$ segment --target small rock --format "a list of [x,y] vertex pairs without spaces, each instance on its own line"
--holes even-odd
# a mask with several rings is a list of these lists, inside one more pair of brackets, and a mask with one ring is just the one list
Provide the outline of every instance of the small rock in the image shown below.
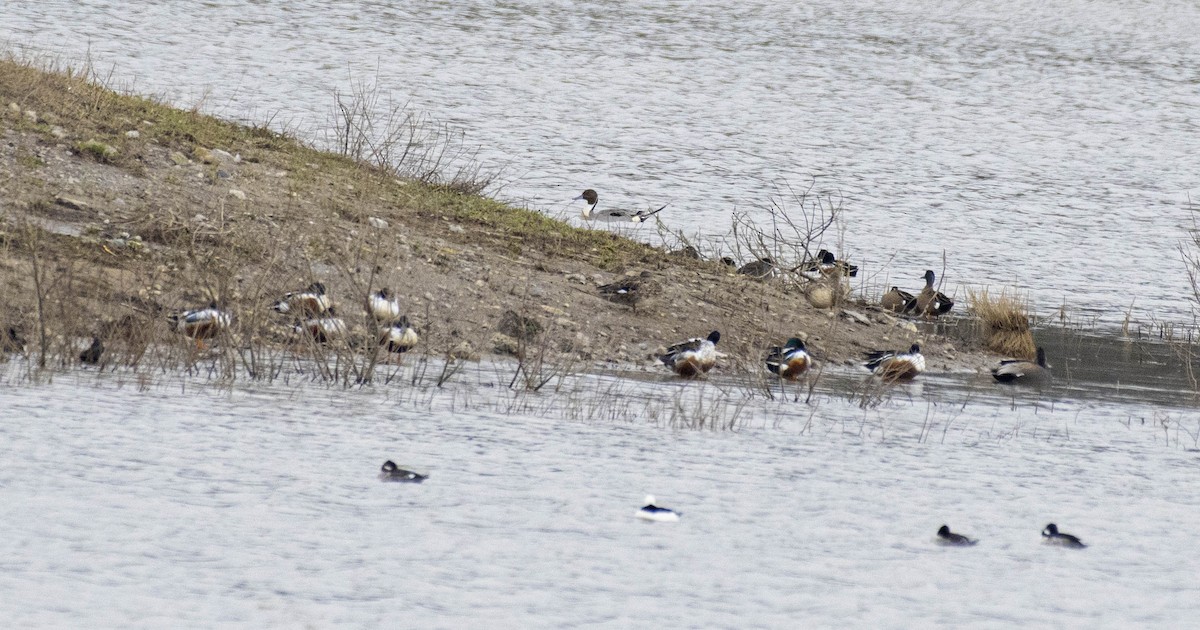
[[463,226],[456,224],[450,224],[449,228],[450,232],[455,233],[462,234],[460,233],[465,233],[465,229]]
[[871,322],[866,316],[855,311],[847,310],[843,310],[842,315],[848,319],[865,326],[869,326]]
[[224,170],[219,169],[217,172],[217,177],[223,179],[227,179],[231,177],[230,173]]
[[218,161],[211,151],[201,146],[194,147],[194,149],[192,154],[194,158],[206,164],[214,164]]
[[140,132],[136,130],[130,130],[124,133],[127,138],[135,139],[140,137]]
[[371,227],[379,229],[385,229],[390,225],[387,221],[381,218],[377,217],[369,217],[367,222]]
[[529,288],[529,296],[536,298],[541,298],[545,296],[545,289],[539,285],[534,285]]
[[35,110],[27,110],[23,113],[26,119],[33,123],[37,123],[38,119],[38,116]]
[[234,197],[240,200],[246,200],[247,196],[243,191],[235,189],[229,189],[229,195]]
[[919,331],[915,324],[908,322],[899,322],[896,327],[913,334],[917,334]]
[[502,315],[496,329],[505,335],[519,339],[529,339],[534,337],[539,334],[543,329],[542,325],[535,318],[523,316],[511,310],[507,310]]
[[473,349],[469,342],[463,341],[453,348],[450,354],[452,358],[460,360],[475,361],[479,360],[479,355],[473,351]]
[[213,148],[210,152],[212,156],[218,160],[223,162],[228,161],[232,162],[237,161],[234,156],[230,153],[221,149],[217,149]]
[[14,113],[19,114],[21,110],[18,104],[14,102],[10,102],[8,106],[9,110]]
[[183,166],[189,163],[191,161],[181,153],[177,151],[171,153],[169,157],[172,162],[178,166]]
[[196,223],[201,223],[207,220],[207,216],[197,213],[191,220]]
[[90,205],[86,202],[75,198],[62,195],[57,195],[54,200],[56,204],[73,210],[86,211],[90,209]]
[[586,284],[587,280],[583,274],[575,273],[570,273],[565,276],[565,279],[569,282],[579,284]]
[[518,340],[510,336],[500,333],[495,333],[491,339],[491,343],[493,351],[498,354],[516,356],[519,352],[520,346]]
[[59,126],[55,126],[50,129],[50,134],[57,139],[61,139],[65,138],[67,134],[63,128]]

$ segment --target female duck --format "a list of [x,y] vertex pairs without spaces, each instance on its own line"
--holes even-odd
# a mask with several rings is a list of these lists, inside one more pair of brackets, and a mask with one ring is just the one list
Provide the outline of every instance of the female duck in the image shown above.
[[407,316],[401,316],[399,319],[381,328],[381,335],[380,344],[386,347],[388,351],[399,354],[406,352],[415,346],[419,340],[419,335],[409,322]]
[[376,321],[381,322],[391,321],[400,316],[401,311],[399,303],[387,288],[381,288],[380,290],[368,296],[366,303],[366,309]]
[[1038,347],[1036,353],[1036,362],[1031,362],[1024,360],[1002,360],[999,365],[991,370],[993,376],[997,381],[1007,383],[1038,383],[1046,380],[1050,376],[1049,367],[1046,362],[1046,358],[1044,348]]
[[887,381],[911,380],[926,369],[926,360],[921,353],[919,344],[914,343],[907,352],[873,350],[866,353],[868,360],[865,365],[876,375]]
[[707,372],[715,365],[718,354],[715,347],[721,337],[718,331],[713,331],[705,338],[695,338],[669,347],[666,353],[658,358],[678,375],[687,378],[694,377]]
[[881,299],[881,306],[885,309],[897,313],[909,313],[915,311],[917,306],[917,300],[915,296],[905,291],[900,290],[894,285]]
[[199,348],[203,340],[215,338],[221,331],[226,329],[231,325],[232,317],[229,313],[219,310],[214,300],[206,308],[190,310],[172,314],[167,317],[171,323],[173,330],[195,340]]
[[651,495],[647,495],[644,500],[646,505],[645,505],[637,511],[636,516],[644,520],[659,522],[677,522],[682,514],[668,508],[659,507],[655,505],[655,497]]
[[379,477],[382,481],[393,482],[399,482],[420,483],[427,479],[428,475],[422,475],[418,473],[400,468],[393,462],[393,461],[389,460],[382,465]]
[[640,223],[644,222],[654,215],[662,211],[669,204],[665,204],[656,210],[651,211],[641,210],[634,212],[616,209],[600,211],[595,210],[598,203],[598,193],[592,189],[586,189],[573,201],[584,200],[589,206],[582,212],[582,216],[586,221],[598,220],[611,222],[624,221],[631,221],[635,223]]
[[920,315],[928,317],[936,317],[950,311],[955,303],[949,297],[934,288],[935,275],[932,270],[927,270],[924,275],[926,285],[916,298],[916,310]]
[[1068,534],[1059,532],[1056,524],[1050,523],[1041,531],[1045,543],[1049,544],[1053,544],[1069,548],[1081,549],[1087,547],[1078,537]]
[[653,274],[648,271],[643,271],[637,276],[627,277],[612,283],[602,285],[597,288],[602,298],[615,303],[630,306],[635,312],[637,303],[642,299],[658,292],[659,288],[653,278]]
[[324,314],[331,306],[331,302],[326,293],[326,286],[320,282],[314,282],[305,290],[285,294],[282,299],[273,305],[273,309],[281,313],[298,312],[303,315],[311,316]]
[[318,343],[323,343],[340,338],[346,333],[347,328],[343,320],[337,316],[335,307],[329,305],[323,316],[311,317],[294,325],[294,331],[299,334],[303,334],[308,336]]
[[774,347],[769,350],[765,360],[767,369],[771,372],[787,380],[796,380],[808,371],[812,365],[812,360],[805,347],[804,341],[797,337],[789,338],[783,347]]
[[978,541],[969,538],[963,535],[951,532],[948,525],[942,525],[937,532],[938,542],[941,544],[951,546],[970,546],[975,545]]

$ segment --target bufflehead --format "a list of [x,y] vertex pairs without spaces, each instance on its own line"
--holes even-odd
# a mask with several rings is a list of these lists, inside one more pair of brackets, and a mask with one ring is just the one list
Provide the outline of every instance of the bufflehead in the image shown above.
[[420,483],[424,481],[428,476],[400,468],[392,460],[388,460],[382,465],[379,477],[382,481]]
[[639,509],[636,515],[639,518],[650,521],[663,522],[674,522],[679,520],[681,514],[671,509],[660,507],[655,505],[655,498],[651,495],[647,495],[644,500],[646,505]]

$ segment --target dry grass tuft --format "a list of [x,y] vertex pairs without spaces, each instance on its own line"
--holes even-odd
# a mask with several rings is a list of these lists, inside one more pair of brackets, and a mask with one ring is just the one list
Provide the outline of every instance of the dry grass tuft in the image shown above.
[[986,287],[977,292],[971,289],[967,290],[970,309],[977,317],[985,345],[992,350],[1015,358],[1032,359],[1036,353],[1036,348],[1031,331],[1029,307],[1027,302],[1003,289],[998,296],[993,297]]

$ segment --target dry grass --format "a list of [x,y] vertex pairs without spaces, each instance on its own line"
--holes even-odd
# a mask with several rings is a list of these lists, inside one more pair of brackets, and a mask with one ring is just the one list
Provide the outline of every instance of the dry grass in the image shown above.
[[1001,290],[999,295],[993,296],[986,287],[977,291],[968,288],[968,300],[971,312],[978,318],[978,323],[986,347],[996,352],[1015,358],[1032,359],[1037,353],[1031,330],[1030,309],[1027,301],[1006,290]]

